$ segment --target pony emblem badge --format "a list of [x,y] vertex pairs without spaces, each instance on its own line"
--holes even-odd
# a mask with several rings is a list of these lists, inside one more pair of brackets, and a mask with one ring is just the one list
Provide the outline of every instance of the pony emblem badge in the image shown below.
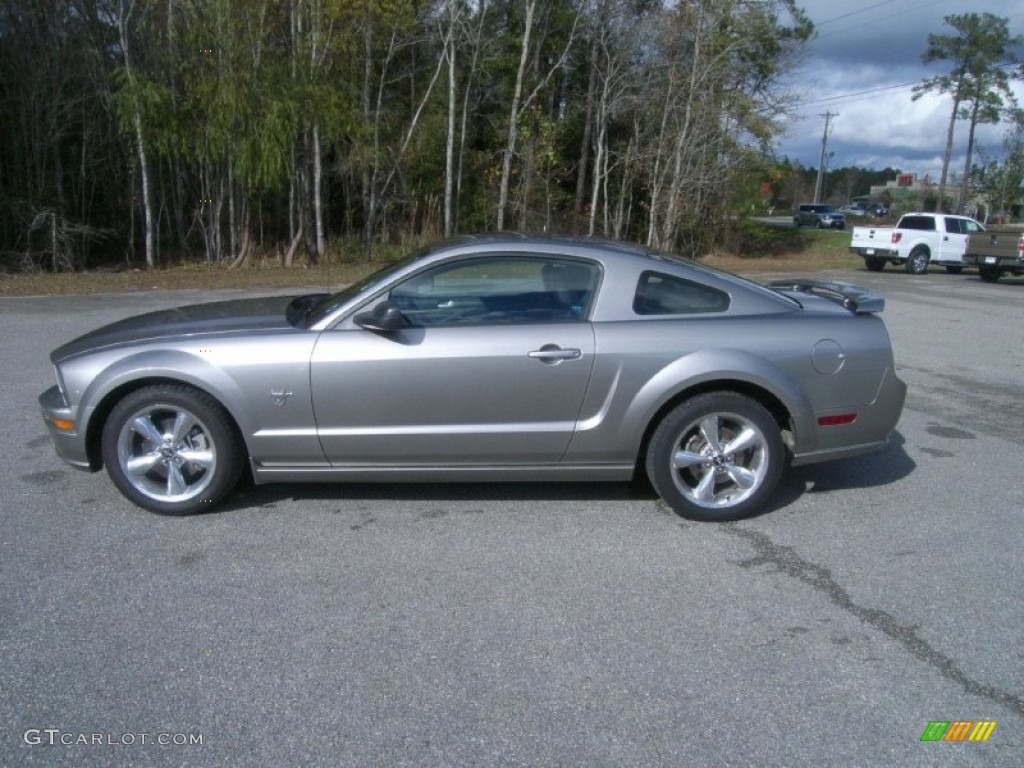
[[284,407],[287,403],[289,399],[293,396],[293,392],[284,390],[270,390],[270,398],[274,405],[278,407]]

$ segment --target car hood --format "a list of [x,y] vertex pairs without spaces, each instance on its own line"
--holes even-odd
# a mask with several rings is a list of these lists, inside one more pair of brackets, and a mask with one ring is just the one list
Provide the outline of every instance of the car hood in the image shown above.
[[92,331],[59,347],[50,354],[54,363],[82,354],[113,346],[163,339],[211,334],[234,333],[294,328],[288,318],[293,318],[312,297],[277,296],[200,304],[153,312],[125,319]]

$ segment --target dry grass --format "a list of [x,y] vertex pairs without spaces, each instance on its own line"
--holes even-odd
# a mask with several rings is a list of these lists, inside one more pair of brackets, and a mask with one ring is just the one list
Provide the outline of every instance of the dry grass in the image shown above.
[[[378,268],[399,254],[390,250],[387,254],[369,263],[359,258],[333,259],[333,263],[311,267],[287,267],[271,265],[233,270],[205,264],[192,264],[153,270],[100,270],[72,273],[0,273],[0,296],[65,295],[184,289],[199,290],[237,289],[272,292],[286,290],[335,290]],[[701,260],[715,267],[742,274],[782,272],[793,273],[862,268],[861,260],[848,252],[849,232],[809,232],[805,230],[794,239],[792,249],[765,256],[739,256],[719,253],[706,256]]]
[[738,274],[813,272],[863,268],[863,259],[851,253],[834,254],[812,251],[806,252],[753,258],[724,254],[714,254],[701,259],[702,263]]
[[203,265],[184,266],[153,270],[97,271],[52,274],[43,272],[12,274],[0,274],[0,296],[20,296],[113,293],[137,291],[191,289],[238,289],[267,292],[308,287],[319,290],[335,290],[380,267],[383,262],[363,263],[310,267],[291,267],[269,266],[231,270],[226,268]]

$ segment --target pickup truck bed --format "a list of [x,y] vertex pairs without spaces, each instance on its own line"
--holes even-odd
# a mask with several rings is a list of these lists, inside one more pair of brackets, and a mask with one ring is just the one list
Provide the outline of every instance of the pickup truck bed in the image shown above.
[[981,233],[973,234],[968,237],[964,261],[965,265],[977,267],[982,280],[988,282],[996,282],[1003,274],[1024,275],[1024,232],[1017,230],[992,230]]
[[866,267],[871,271],[881,271],[890,259],[892,251],[892,235],[894,228],[890,226],[886,227],[855,226],[852,230],[850,249],[864,258]]

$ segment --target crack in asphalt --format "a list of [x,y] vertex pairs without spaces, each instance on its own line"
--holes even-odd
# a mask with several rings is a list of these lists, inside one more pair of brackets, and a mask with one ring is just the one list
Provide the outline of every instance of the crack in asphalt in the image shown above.
[[732,522],[721,527],[728,532],[748,540],[754,547],[757,556],[738,562],[741,568],[751,568],[762,565],[773,565],[777,571],[809,585],[826,596],[833,604],[896,641],[915,657],[934,668],[945,678],[960,685],[965,692],[1011,708],[1019,716],[1024,718],[1024,699],[1014,694],[980,682],[969,677],[952,658],[937,650],[917,635],[916,625],[903,625],[891,614],[883,610],[868,608],[856,604],[848,592],[834,580],[830,570],[800,557],[792,547],[776,544],[767,534],[739,527]]

